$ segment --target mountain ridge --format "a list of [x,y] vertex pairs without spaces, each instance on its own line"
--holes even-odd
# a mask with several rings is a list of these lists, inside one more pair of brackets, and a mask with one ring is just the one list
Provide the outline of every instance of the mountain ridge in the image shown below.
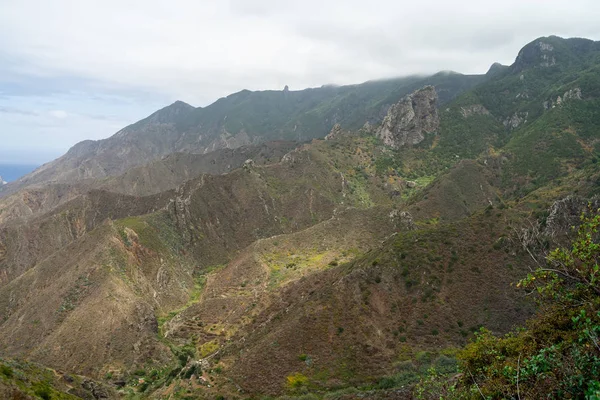
[[[424,81],[438,84],[441,104],[451,99],[460,91],[471,87],[483,78],[479,76],[440,73],[427,77],[410,77],[366,82],[362,84],[334,87],[330,86],[293,91],[242,91],[220,99],[206,107],[196,109],[183,102],[176,102],[121,130],[109,138],[96,141],[84,141],[74,145],[64,156],[42,166],[32,173],[2,188],[0,197],[29,185],[50,182],[63,182],[117,175],[129,168],[177,151],[204,153],[221,148],[231,148],[273,140],[292,140],[303,141],[325,136],[337,122],[341,123],[343,127],[357,129],[369,119],[377,121],[383,118],[389,106],[405,95],[419,88]],[[274,121],[265,126],[264,121]]]

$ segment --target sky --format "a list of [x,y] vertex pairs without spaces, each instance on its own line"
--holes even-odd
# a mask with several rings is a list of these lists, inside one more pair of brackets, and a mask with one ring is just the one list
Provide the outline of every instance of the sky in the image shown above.
[[485,73],[493,61],[511,65],[521,47],[540,36],[586,37],[600,41],[600,2],[596,0],[501,0],[440,0],[418,1],[382,0],[108,0],[0,0],[0,163],[42,164],[59,156],[80,140],[106,138],[128,125],[177,100],[183,100],[195,106],[206,106],[219,98],[241,90],[281,89],[286,85],[295,90],[327,84],[352,84],[374,79],[451,70],[463,73]]

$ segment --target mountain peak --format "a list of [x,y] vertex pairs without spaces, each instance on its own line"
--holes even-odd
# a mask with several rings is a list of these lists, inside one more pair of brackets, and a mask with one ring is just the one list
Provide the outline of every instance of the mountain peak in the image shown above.
[[184,102],[180,100],[177,100],[169,106],[167,106],[167,108],[171,107],[184,108],[188,109],[193,108],[191,109],[195,108],[189,104]]
[[438,77],[441,76],[462,75],[461,73],[451,70],[442,70],[433,75],[434,76]]
[[556,40],[554,39],[562,39],[555,37],[541,37],[529,43],[520,50],[512,67],[513,72],[519,72],[526,68],[533,67],[540,67],[545,68],[555,66],[557,63]]
[[153,123],[172,123],[174,122],[183,115],[196,109],[194,107],[182,101],[178,100],[170,105],[163,108],[157,111],[148,117],[145,121]]
[[556,66],[561,67],[583,61],[588,60],[592,53],[596,53],[600,51],[600,43],[589,39],[577,38],[564,38],[556,36],[539,37],[523,47],[518,54],[514,64],[511,66],[512,72],[517,73],[527,68],[547,68]]
[[486,76],[494,76],[504,71],[509,67],[500,63],[496,62],[491,65],[489,69],[486,73]]

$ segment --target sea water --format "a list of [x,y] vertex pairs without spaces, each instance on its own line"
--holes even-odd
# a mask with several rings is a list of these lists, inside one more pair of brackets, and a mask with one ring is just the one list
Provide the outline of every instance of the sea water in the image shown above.
[[16,180],[22,176],[27,174],[31,172],[36,169],[39,165],[29,165],[7,164],[0,164],[0,175],[4,181],[10,182]]

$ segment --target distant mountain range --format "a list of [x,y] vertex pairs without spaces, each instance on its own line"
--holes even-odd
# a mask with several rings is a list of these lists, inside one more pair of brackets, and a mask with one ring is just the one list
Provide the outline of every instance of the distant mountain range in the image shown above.
[[253,92],[245,90],[221,99],[204,108],[195,108],[183,102],[178,101],[123,129],[108,139],[96,141],[85,141],[76,145],[60,158],[41,167],[32,174],[5,188],[4,193],[11,192],[28,185],[55,182],[73,182],[77,180],[118,175],[131,168],[176,152],[182,152],[202,154],[224,148],[231,148],[275,140],[293,140],[301,142],[324,137],[337,122],[345,129],[358,129],[367,122],[379,123],[390,105],[423,85],[436,85],[442,104],[451,100],[459,93],[469,89],[483,80],[486,76],[464,75],[447,71],[431,76],[424,77],[416,76],[387,80],[367,82],[362,84],[338,87],[332,86],[296,91],[265,91]]

